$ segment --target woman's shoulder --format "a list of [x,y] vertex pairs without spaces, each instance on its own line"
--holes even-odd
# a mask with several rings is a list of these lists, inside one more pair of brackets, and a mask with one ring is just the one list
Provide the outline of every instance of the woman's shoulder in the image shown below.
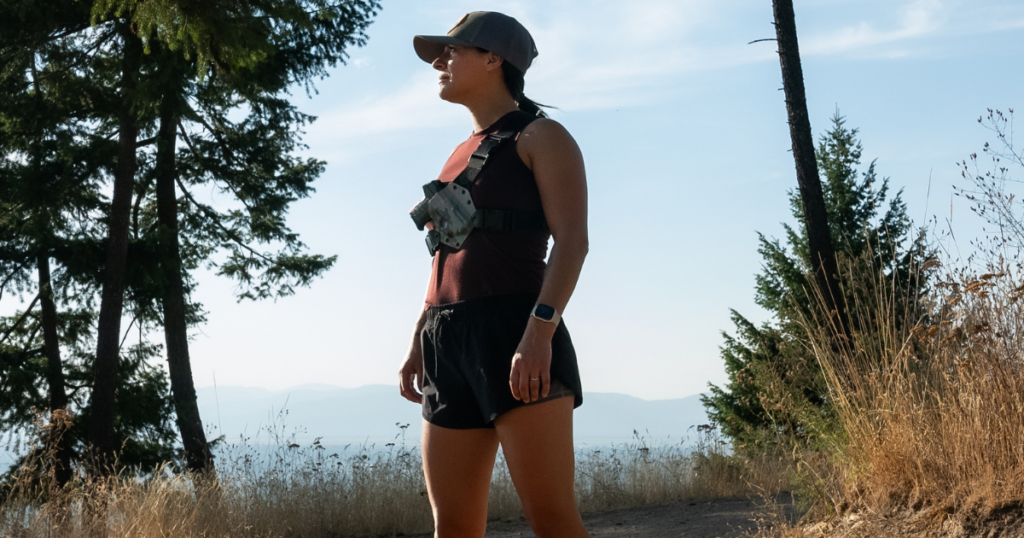
[[562,124],[553,119],[545,117],[540,117],[529,123],[522,131],[522,136],[541,137],[556,135],[562,133],[568,135],[568,132]]
[[539,118],[525,127],[521,133],[517,143],[520,156],[524,163],[532,169],[532,162],[540,156],[551,154],[555,155],[569,151],[578,151],[578,147],[573,137],[561,123],[549,118]]

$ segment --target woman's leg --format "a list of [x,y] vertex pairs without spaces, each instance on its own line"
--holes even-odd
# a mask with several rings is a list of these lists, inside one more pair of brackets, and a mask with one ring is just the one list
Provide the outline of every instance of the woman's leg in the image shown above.
[[483,537],[486,527],[489,488],[498,445],[498,438],[494,429],[448,429],[424,422],[422,442],[424,472],[435,523],[435,538],[459,537]]
[[572,435],[572,416],[574,400],[571,396],[516,408],[501,415],[494,423],[512,479],[523,505],[524,514],[538,538],[581,538],[589,536],[584,528],[576,504],[574,492],[574,451]]

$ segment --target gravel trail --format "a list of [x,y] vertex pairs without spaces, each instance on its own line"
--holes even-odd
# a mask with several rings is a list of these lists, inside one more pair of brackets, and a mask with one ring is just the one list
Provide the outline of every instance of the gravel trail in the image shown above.
[[[759,503],[748,498],[725,498],[703,501],[693,501],[583,514],[584,523],[593,538],[623,538],[627,537],[650,538],[732,538],[741,536],[744,532],[756,528],[753,520],[760,512]],[[488,524],[487,538],[513,538],[534,536],[525,520],[520,518],[512,521],[493,521]]]

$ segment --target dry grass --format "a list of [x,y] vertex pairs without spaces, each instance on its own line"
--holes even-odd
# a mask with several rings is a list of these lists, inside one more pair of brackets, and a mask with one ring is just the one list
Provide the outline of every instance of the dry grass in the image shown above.
[[[1022,275],[1003,269],[979,277],[963,271],[946,277],[939,284],[930,313],[922,319],[896,324],[908,315],[891,295],[883,295],[850,306],[852,340],[837,346],[830,330],[810,322],[808,326],[816,353],[826,375],[846,437],[835,441],[836,458],[822,491],[841,510],[848,506],[876,511],[925,510],[939,522],[950,517],[977,519],[1007,507],[1020,507],[1024,501],[1024,310],[1020,301],[1024,292]],[[886,289],[876,280],[872,289]]]
[[[124,474],[104,482],[79,482],[74,489],[49,497],[44,503],[29,495],[13,496],[0,507],[0,536],[24,538],[58,538],[89,535],[149,538],[169,536],[322,537],[406,534],[431,531],[432,524],[418,450],[394,444],[382,450],[363,449],[347,456],[332,453],[318,444],[301,448],[284,443],[269,452],[240,445],[226,452],[216,484],[165,470],[144,478]],[[634,444],[578,452],[576,487],[581,510],[603,510],[684,499],[743,494],[758,489],[779,488],[787,469],[771,457],[758,461],[740,460],[727,456],[713,431],[704,430],[697,451],[677,446],[648,447],[640,437]],[[490,495],[490,518],[518,518],[522,511],[503,460],[498,459]]]

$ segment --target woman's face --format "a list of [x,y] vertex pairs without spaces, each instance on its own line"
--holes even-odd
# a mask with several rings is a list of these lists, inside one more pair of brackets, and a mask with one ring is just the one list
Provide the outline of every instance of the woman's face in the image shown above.
[[[477,48],[454,45],[448,45],[440,57],[434,60],[432,66],[439,71],[439,96],[444,100],[456,103],[465,103],[468,97],[486,87],[492,72],[496,57],[489,53],[480,52]],[[500,70],[500,60],[497,64]]]

